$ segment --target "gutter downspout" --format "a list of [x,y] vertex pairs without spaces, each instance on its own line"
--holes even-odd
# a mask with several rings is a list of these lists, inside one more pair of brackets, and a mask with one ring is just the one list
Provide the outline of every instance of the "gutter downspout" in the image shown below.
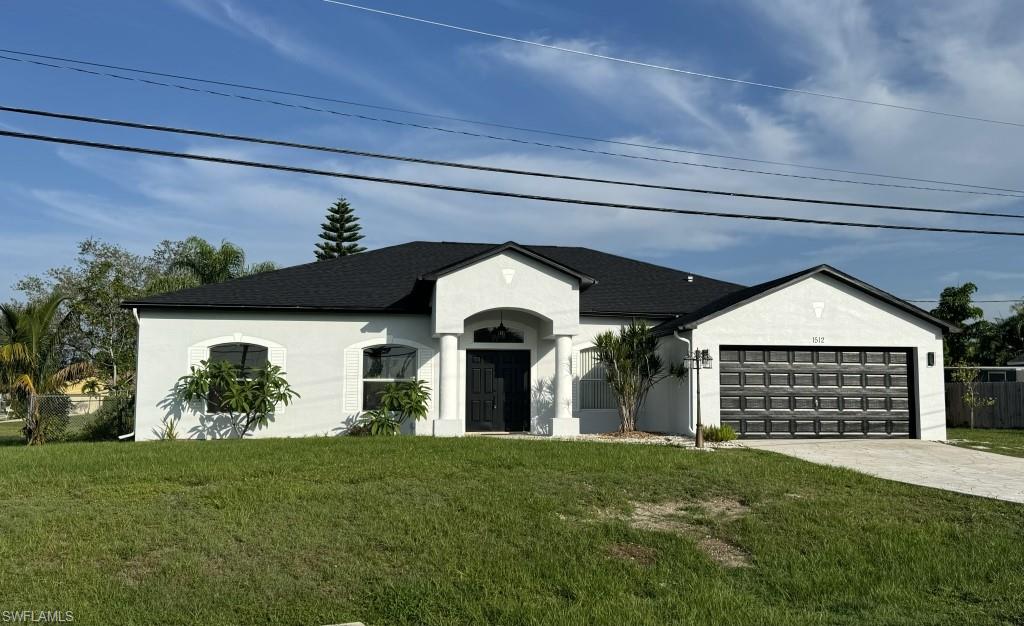
[[[695,436],[695,428],[693,425],[694,416],[693,377],[688,369],[687,374],[687,378],[688,418],[686,429],[689,436]],[[675,330],[673,334],[675,338],[684,343],[686,347],[687,355],[692,351],[692,343],[690,339],[680,336],[679,331]]]
[[[138,391],[138,376],[141,340],[141,321],[138,307],[132,307],[131,311],[138,328],[136,346],[136,371],[135,375],[136,381],[136,388]],[[133,426],[138,425],[138,395],[136,390],[136,400],[133,413]],[[124,441],[128,439],[135,440],[135,427],[132,432],[118,437],[118,440]]]

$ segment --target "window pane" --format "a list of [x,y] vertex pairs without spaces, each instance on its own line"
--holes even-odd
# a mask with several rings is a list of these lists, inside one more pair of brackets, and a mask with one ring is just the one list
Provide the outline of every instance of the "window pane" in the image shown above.
[[412,379],[415,375],[416,350],[407,346],[395,345],[385,345],[366,348],[363,353],[363,378],[372,379],[378,378],[387,379]]
[[[209,362],[227,362],[234,365],[239,374],[239,379],[245,379],[254,371],[266,365],[268,361],[268,349],[263,346],[241,343],[232,343],[230,344],[221,344],[210,348]],[[226,408],[221,399],[222,389],[214,387],[209,390],[207,402],[207,412],[212,413],[226,412]]]
[[477,329],[474,333],[474,342],[481,343],[524,343],[523,333],[521,331],[507,327],[502,323],[495,327]]
[[365,381],[363,384],[363,410],[367,411],[375,409],[380,405],[380,395],[391,382],[379,382]]
[[262,346],[240,343],[224,344],[211,347],[209,361],[214,362],[224,361],[233,364],[242,372],[246,373],[264,366],[268,361],[268,349]]

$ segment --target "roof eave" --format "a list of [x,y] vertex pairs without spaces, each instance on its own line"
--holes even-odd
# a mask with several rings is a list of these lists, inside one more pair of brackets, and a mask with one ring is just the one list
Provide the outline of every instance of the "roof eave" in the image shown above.
[[665,336],[674,331],[691,331],[697,328],[700,324],[725,314],[766,296],[786,288],[805,278],[822,273],[862,291],[878,299],[888,303],[912,315],[941,328],[944,333],[960,333],[962,329],[930,314],[922,309],[828,265],[819,265],[794,275],[789,279],[768,289],[753,294],[749,297],[709,313],[697,319],[684,322],[674,326],[671,330],[666,329],[659,332],[659,336]]
[[597,280],[589,275],[567,266],[527,248],[515,242],[510,241],[457,262],[418,276],[419,280],[433,281],[459,270],[509,250],[516,252],[566,274],[573,276],[579,280],[581,290],[597,284]]

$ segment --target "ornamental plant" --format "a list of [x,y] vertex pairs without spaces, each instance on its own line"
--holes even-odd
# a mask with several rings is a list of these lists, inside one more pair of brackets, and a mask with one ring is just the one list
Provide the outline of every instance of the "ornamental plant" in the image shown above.
[[364,413],[363,418],[353,434],[386,435],[398,435],[402,425],[409,420],[417,421],[426,417],[430,396],[430,389],[424,380],[390,383],[380,393],[379,405],[374,409]]
[[659,382],[668,376],[685,377],[685,368],[677,365],[666,366],[658,352],[658,341],[649,325],[643,322],[633,322],[620,328],[619,332],[607,331],[597,336],[594,341],[598,359],[604,367],[607,381],[615,396],[620,423],[620,432],[634,432],[642,406],[651,389]]
[[252,430],[266,427],[277,406],[288,406],[294,398],[301,396],[290,387],[280,366],[268,364],[253,370],[242,370],[233,364],[225,361],[201,361],[199,366],[193,366],[189,374],[179,379],[175,394],[186,403],[204,401],[209,411],[227,415],[236,434],[243,438]]

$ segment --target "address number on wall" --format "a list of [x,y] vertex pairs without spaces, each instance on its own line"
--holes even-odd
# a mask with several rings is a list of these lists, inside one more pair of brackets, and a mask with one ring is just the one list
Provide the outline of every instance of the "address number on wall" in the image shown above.
[[824,344],[825,342],[825,337],[823,336],[816,336],[812,337],[812,343],[815,344]]

